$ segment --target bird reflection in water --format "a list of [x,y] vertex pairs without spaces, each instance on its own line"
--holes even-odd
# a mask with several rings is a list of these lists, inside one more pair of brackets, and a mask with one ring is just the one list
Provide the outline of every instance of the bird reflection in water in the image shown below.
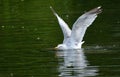
[[59,59],[59,64],[58,71],[60,72],[59,76],[64,77],[85,77],[88,76],[86,77],[95,76],[99,74],[97,73],[98,71],[97,67],[89,66],[89,64],[87,60],[86,61],[86,56],[84,54],[83,49],[79,50],[71,50],[57,51],[58,61]]

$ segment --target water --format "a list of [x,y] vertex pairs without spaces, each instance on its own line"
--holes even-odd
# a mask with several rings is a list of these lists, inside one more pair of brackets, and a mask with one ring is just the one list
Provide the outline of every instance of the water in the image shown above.
[[[67,0],[63,1],[59,0],[56,1],[52,0],[46,0],[42,1],[34,0],[0,0],[0,77],[119,77],[120,75],[120,44],[119,40],[120,36],[120,13],[119,15],[120,10],[119,9],[120,5],[118,0],[105,1],[95,0],[90,1],[80,0]],[[83,49],[79,50],[59,51],[53,50],[53,47],[62,42],[63,38],[63,36],[60,28],[59,27],[56,19],[52,13],[49,8],[50,5],[54,6],[53,7],[62,18],[72,27],[72,25],[78,17],[86,11],[98,6],[101,5],[103,9],[103,13],[101,13],[93,24],[88,29],[84,38],[85,43],[83,45]]]

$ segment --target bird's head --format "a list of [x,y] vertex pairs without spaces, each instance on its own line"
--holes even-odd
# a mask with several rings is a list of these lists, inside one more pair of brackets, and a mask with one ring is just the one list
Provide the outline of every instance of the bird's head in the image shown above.
[[61,44],[60,44],[58,45],[56,45],[58,46],[54,48],[57,50],[64,50],[65,49],[65,45]]

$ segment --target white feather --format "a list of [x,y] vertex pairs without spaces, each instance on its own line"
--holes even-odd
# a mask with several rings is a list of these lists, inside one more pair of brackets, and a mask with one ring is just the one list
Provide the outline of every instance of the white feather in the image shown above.
[[73,23],[72,32],[68,26],[61,17],[59,17],[57,13],[54,11],[52,7],[50,7],[54,14],[57,18],[61,28],[63,32],[64,38],[63,44],[60,44],[55,48],[59,49],[63,49],[61,50],[68,49],[81,49],[81,47],[84,42],[82,42],[84,35],[87,29],[93,22],[96,18],[97,16],[97,14],[101,13],[101,8],[100,10],[101,7],[100,6],[87,12],[78,18],[74,24]]
[[50,5],[50,8],[56,17],[57,17],[58,21],[59,24],[63,32],[64,37],[64,41],[63,41],[64,43],[67,39],[68,38],[70,37],[71,33],[71,31],[67,24],[68,23],[64,23],[66,22],[59,16],[58,15],[52,7]]

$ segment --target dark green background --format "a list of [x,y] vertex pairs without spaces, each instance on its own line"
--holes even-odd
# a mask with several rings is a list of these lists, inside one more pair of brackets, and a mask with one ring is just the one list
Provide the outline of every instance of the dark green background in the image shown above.
[[[59,61],[58,60],[55,56],[56,51],[50,50],[58,44],[62,42],[63,38],[62,32],[60,28],[56,18],[55,17],[52,13],[49,7],[52,6],[63,19],[67,22],[70,27],[72,27],[72,25],[78,17],[86,11],[99,6],[102,6],[103,11],[98,17],[95,21],[88,29],[84,38],[85,44],[84,42],[83,47],[85,50],[88,61],[90,61],[92,67],[93,66],[101,66],[100,71],[98,77],[101,76],[112,77],[113,74],[119,77],[120,75],[118,72],[120,71],[120,63],[119,61],[120,57],[120,52],[115,52],[120,50],[120,39],[119,41],[120,35],[120,1],[118,0],[0,0],[0,77],[12,77],[10,76],[17,77],[58,77],[58,73],[57,69]],[[110,67],[105,68],[105,65],[109,65]],[[109,71],[111,70],[115,69],[114,70],[116,71]],[[99,51],[101,53],[95,53]],[[89,53],[89,52],[93,52],[94,53]],[[116,67],[111,67],[114,66]]]

